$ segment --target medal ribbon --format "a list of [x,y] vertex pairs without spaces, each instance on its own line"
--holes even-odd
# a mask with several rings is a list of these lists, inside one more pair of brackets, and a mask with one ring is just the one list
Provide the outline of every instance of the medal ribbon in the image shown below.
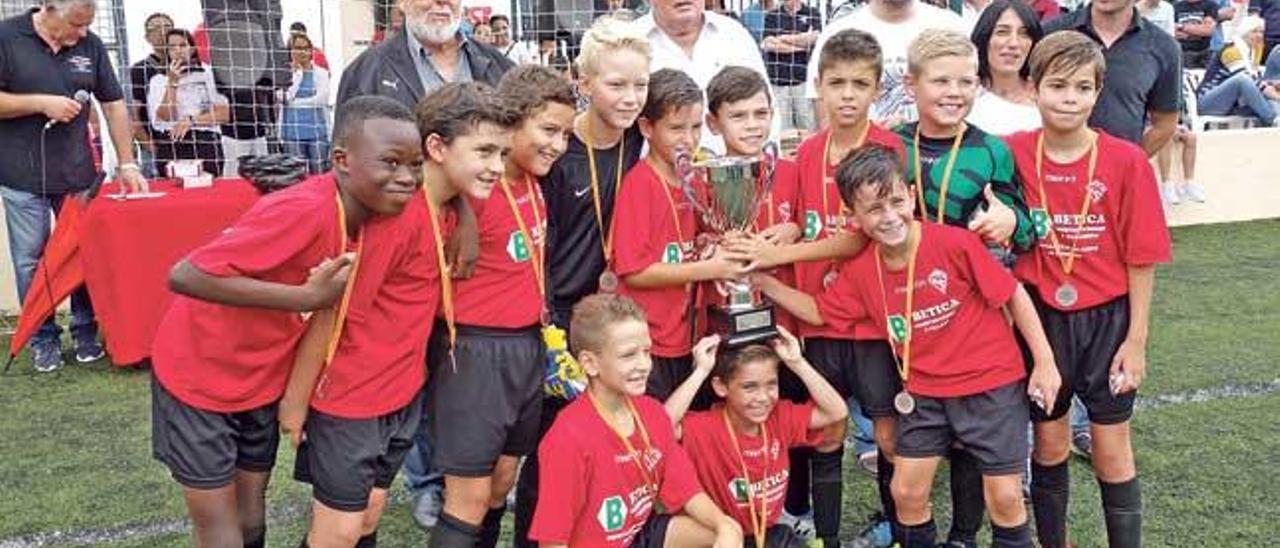
[[[586,117],[586,139],[584,139],[584,146],[587,152],[594,209],[601,237],[602,249],[606,266],[610,262],[613,243],[613,232],[610,227],[606,227],[603,218],[603,213],[601,193],[599,186],[598,171],[595,159],[593,145],[588,141],[592,136],[592,126],[590,113]],[[620,189],[623,177],[623,160],[625,156],[625,133],[620,140],[615,178],[615,187],[614,191],[615,201]]]
[[[457,333],[453,297],[453,289],[450,268],[447,262],[444,248],[443,233],[440,222],[438,208],[429,195],[428,184],[423,184],[423,196],[427,204],[433,233],[437,260],[441,282],[442,306],[449,334],[449,350],[451,362],[453,358],[453,351],[456,343]],[[424,181],[426,180],[425,167],[424,168]],[[453,365],[456,370],[456,361]]]
[[1076,228],[1077,236],[1073,239],[1071,247],[1066,258],[1062,258],[1062,247],[1056,230],[1053,225],[1045,188],[1043,166],[1045,156],[1043,131],[1037,139],[1036,171],[1040,204],[1049,218],[1049,236],[1055,252],[1059,254],[1057,259],[1062,267],[1065,277],[1069,278],[1072,273],[1077,252],[1080,235],[1086,225],[1086,218],[1093,202],[1091,193],[1088,187],[1094,179],[1098,152],[1097,142],[1098,138],[1094,133],[1090,144],[1088,164],[1084,186],[1084,195],[1078,222]]
[[[363,251],[364,237],[364,229],[363,224],[358,231],[355,257],[352,263],[350,272],[330,330],[322,369],[315,390],[317,398],[323,398],[324,389],[328,383],[327,370],[329,365],[335,356],[339,345],[350,303],[354,290],[358,268]],[[347,222],[345,211],[340,192],[336,192],[335,197],[337,208],[337,218],[339,242],[338,254],[340,255],[346,251],[348,236]]]
[[[830,151],[833,131],[829,131],[824,144],[822,171],[823,175],[821,188],[822,208],[822,217],[821,222],[822,230],[826,230],[828,219],[830,217],[828,183],[833,181],[833,177],[828,177],[827,172],[830,168]],[[862,130],[856,139],[850,151],[859,149],[863,146],[870,130],[871,122],[867,120]],[[824,284],[827,277],[836,270],[837,261],[831,259],[828,263],[824,277]],[[848,212],[842,201],[840,207],[840,215],[843,216]]]
[[[644,453],[638,452],[630,441],[628,437],[618,430],[613,421],[609,419],[609,414],[594,396],[587,392],[587,396],[598,415],[621,442],[640,473],[647,488],[657,490],[658,484],[645,466],[643,460]],[[640,432],[645,451],[653,447],[647,429],[638,414],[631,399],[624,395],[628,411],[634,421],[635,427]]]
[[[753,493],[752,484],[741,448],[729,417],[727,407],[725,407],[722,414],[734,452],[738,459],[743,477],[746,484],[746,492],[750,518],[755,542],[757,548],[764,548],[766,539],[768,510],[767,494],[762,493],[760,497],[759,511],[757,512],[755,501],[756,497]],[[763,440],[762,458],[764,462],[764,476],[762,480],[766,479],[769,473],[769,439],[766,426],[761,424],[761,435]]]
[[[937,209],[937,223],[942,225],[945,221],[945,211],[948,200],[948,192],[949,184],[958,155],[958,152],[967,128],[963,123],[953,141],[940,185]],[[920,147],[921,131],[917,123],[913,142],[915,178],[915,184],[918,195],[921,217],[927,220],[928,216],[925,202]]]
[[[545,285],[544,260],[545,255],[534,240],[527,226],[508,183],[504,177],[501,181],[501,186],[521,234],[528,243],[531,255],[531,265],[534,273],[539,295],[545,299]],[[527,192],[534,219],[535,226],[542,226],[542,218],[538,205],[539,192],[531,177],[527,173],[525,179]]]
[[[915,273],[916,261],[924,230],[918,222],[913,222],[908,237],[916,236],[910,244],[907,274],[905,311],[906,333],[902,342],[901,363],[895,358],[895,362],[898,366],[905,391],[910,369],[911,345],[913,334],[913,301],[915,285]],[[887,323],[890,316],[887,304],[889,297],[889,292],[885,285],[880,248],[878,244],[874,250],[874,258],[880,287],[882,294],[882,302],[886,319],[886,326],[890,328],[889,338],[891,345],[894,344],[891,328]]]

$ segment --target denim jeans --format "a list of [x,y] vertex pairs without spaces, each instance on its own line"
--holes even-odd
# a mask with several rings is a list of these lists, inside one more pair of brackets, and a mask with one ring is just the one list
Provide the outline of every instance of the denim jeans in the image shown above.
[[328,171],[330,144],[326,139],[317,141],[283,141],[284,150],[289,154],[306,160],[309,174],[318,174]]
[[[24,300],[31,285],[51,231],[51,213],[55,214],[60,210],[66,195],[41,196],[0,185],[0,196],[3,200],[12,263],[14,267],[19,300]],[[97,326],[92,306],[86,288],[82,286],[71,294],[71,332],[76,341],[96,340]],[[31,341],[32,345],[50,341],[59,341],[62,331],[52,315],[37,331]]]
[[852,423],[852,428],[850,432],[854,441],[855,455],[861,455],[876,450],[876,445],[874,437],[873,422],[863,411],[854,397],[848,397],[847,402],[849,410],[849,417]]
[[433,450],[425,415],[414,436],[414,445],[406,456],[403,466],[405,488],[415,497],[431,492],[440,493],[444,488],[444,476],[442,472],[432,465],[433,457]]
[[1265,68],[1263,74],[1263,79],[1269,81],[1280,80],[1280,45],[1270,51],[1267,56],[1265,62]]
[[1199,113],[1207,115],[1227,115],[1232,113],[1238,105],[1244,107],[1265,126],[1272,126],[1277,115],[1275,109],[1258,88],[1253,79],[1247,73],[1241,72],[1230,77],[1217,86],[1203,92],[1197,99]]

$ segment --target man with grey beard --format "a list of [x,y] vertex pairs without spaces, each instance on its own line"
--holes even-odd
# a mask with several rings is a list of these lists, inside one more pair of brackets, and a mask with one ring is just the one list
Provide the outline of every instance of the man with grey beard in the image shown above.
[[492,47],[467,39],[460,31],[462,16],[461,0],[399,0],[396,6],[404,12],[404,30],[360,54],[344,72],[340,81],[337,104],[341,105],[350,98],[362,95],[381,95],[401,102],[411,108],[426,94],[448,82],[477,81],[494,87],[504,74],[514,65],[502,52]]

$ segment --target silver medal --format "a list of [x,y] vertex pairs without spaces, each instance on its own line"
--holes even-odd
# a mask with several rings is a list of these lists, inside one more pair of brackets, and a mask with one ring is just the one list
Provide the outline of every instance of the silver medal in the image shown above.
[[612,271],[606,270],[599,276],[598,283],[600,291],[607,293],[612,293],[617,290],[619,281],[617,276]]
[[1072,307],[1078,300],[1079,295],[1076,287],[1068,282],[1058,287],[1054,294],[1054,297],[1057,304],[1064,308]]
[[893,402],[895,408],[900,415],[908,415],[914,412],[915,408],[915,399],[905,390],[904,390],[895,395]]

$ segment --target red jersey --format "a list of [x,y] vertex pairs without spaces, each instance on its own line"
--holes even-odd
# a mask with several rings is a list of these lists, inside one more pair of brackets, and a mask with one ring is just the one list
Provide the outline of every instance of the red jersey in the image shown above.
[[[834,178],[836,166],[827,164],[825,156],[830,129],[826,129],[806,139],[797,150],[799,215],[797,221],[802,229],[802,241],[811,241],[823,239],[832,234],[846,230],[848,223],[844,212],[845,208]],[[825,280],[840,270],[836,261],[807,261],[795,263],[796,288],[810,295],[817,295],[822,292]],[[805,338],[816,337],[847,339],[864,339],[865,328],[859,327],[855,338],[855,328],[852,324],[839,325],[828,320],[824,326],[801,325],[800,335]],[[893,149],[904,162],[907,154],[900,138],[892,132],[872,123],[868,128],[864,143],[873,143]]]
[[[1092,181],[1084,182],[1088,174],[1089,154],[1069,164],[1059,164],[1046,157],[1043,162],[1043,190],[1048,203],[1047,211],[1040,194],[1041,183],[1036,173],[1037,142],[1041,131],[1019,132],[1007,138],[1024,185],[1024,192],[1039,242],[1033,251],[1019,256],[1013,271],[1018,278],[1036,289],[1045,304],[1060,310],[1079,310],[1103,304],[1129,293],[1127,268],[1171,261],[1171,244],[1155,176],[1145,154],[1138,146],[1100,131],[1097,138],[1097,161]],[[1067,281],[1076,288],[1078,295],[1075,303],[1066,308],[1055,300],[1055,292]],[[1065,274],[1063,264],[1074,249],[1075,254],[1071,276]],[[1080,215],[1086,191],[1092,196],[1086,215]],[[1052,227],[1061,248],[1056,249],[1048,227]]]
[[440,272],[433,232],[424,195],[416,194],[400,215],[375,217],[366,224],[363,236],[366,240],[356,271],[356,281],[336,354],[318,380],[311,407],[326,414],[349,419],[368,419],[388,414],[407,406],[425,382],[425,350],[441,295]]
[[615,241],[612,268],[621,281],[617,292],[635,300],[646,312],[653,344],[652,355],[669,358],[687,356],[691,351],[689,306],[691,295],[690,284],[650,289],[631,288],[626,282],[626,276],[642,271],[655,263],[677,264],[694,259],[694,243],[698,225],[694,209],[680,190],[667,184],[647,161],[640,161],[625,176],[615,204],[613,227]]
[[649,433],[652,445],[646,449],[639,426],[629,438],[630,445],[644,454],[643,463],[648,474],[657,484],[656,490],[648,485],[628,450],[612,429],[597,413],[589,396],[583,396],[570,403],[557,417],[538,448],[539,476],[544,479],[529,535],[530,539],[545,544],[565,544],[576,547],[604,548],[629,546],[653,511],[655,498],[668,513],[678,513],[690,499],[701,492],[696,475],[685,451],[676,441],[671,420],[660,403],[646,396],[631,398],[639,418]]
[[[176,294],[153,340],[152,356],[153,371],[160,383],[179,400],[198,409],[223,413],[246,411],[274,402],[282,396],[294,359],[294,349],[303,332],[303,317],[295,312],[253,307],[229,306]],[[341,253],[347,238],[339,232],[336,180],[329,174],[310,179],[288,189],[262,197],[245,214],[215,240],[193,252],[187,259],[196,268],[213,277],[243,277],[297,286],[306,282],[310,269]]]
[[500,184],[486,200],[468,200],[476,216],[480,242],[480,252],[472,277],[454,281],[456,320],[458,324],[513,329],[534,326],[540,323],[544,300],[539,288],[539,279],[534,268],[541,268],[544,255],[546,230],[546,210],[538,184],[520,181],[510,184],[511,197],[520,213],[520,223],[513,213],[512,205]]
[[[790,468],[788,448],[811,447],[821,444],[825,439],[821,430],[809,430],[808,426],[814,411],[813,403],[797,404],[781,398],[764,425],[770,445],[766,448],[762,437],[736,433],[740,454],[736,452],[727,431],[722,404],[717,404],[711,410],[686,414],[681,424],[683,433],[682,444],[688,453],[703,488],[721,510],[738,521],[749,536],[753,528],[746,489],[749,484],[757,513],[760,507],[760,496],[767,502],[766,528],[776,523],[784,505]],[[741,477],[744,463],[750,480]]]
[[[1025,376],[1024,364],[1012,330],[1000,309],[1014,294],[1018,282],[989,253],[977,236],[964,229],[923,222],[916,261],[912,312],[912,342],[908,388],[910,392],[929,397],[947,398],[976,394],[1014,382]],[[848,322],[870,317],[882,333],[905,335],[907,268],[895,271],[877,267],[875,247],[845,263],[838,278],[817,300],[822,317]],[[896,340],[894,346],[899,355],[904,349]]]

